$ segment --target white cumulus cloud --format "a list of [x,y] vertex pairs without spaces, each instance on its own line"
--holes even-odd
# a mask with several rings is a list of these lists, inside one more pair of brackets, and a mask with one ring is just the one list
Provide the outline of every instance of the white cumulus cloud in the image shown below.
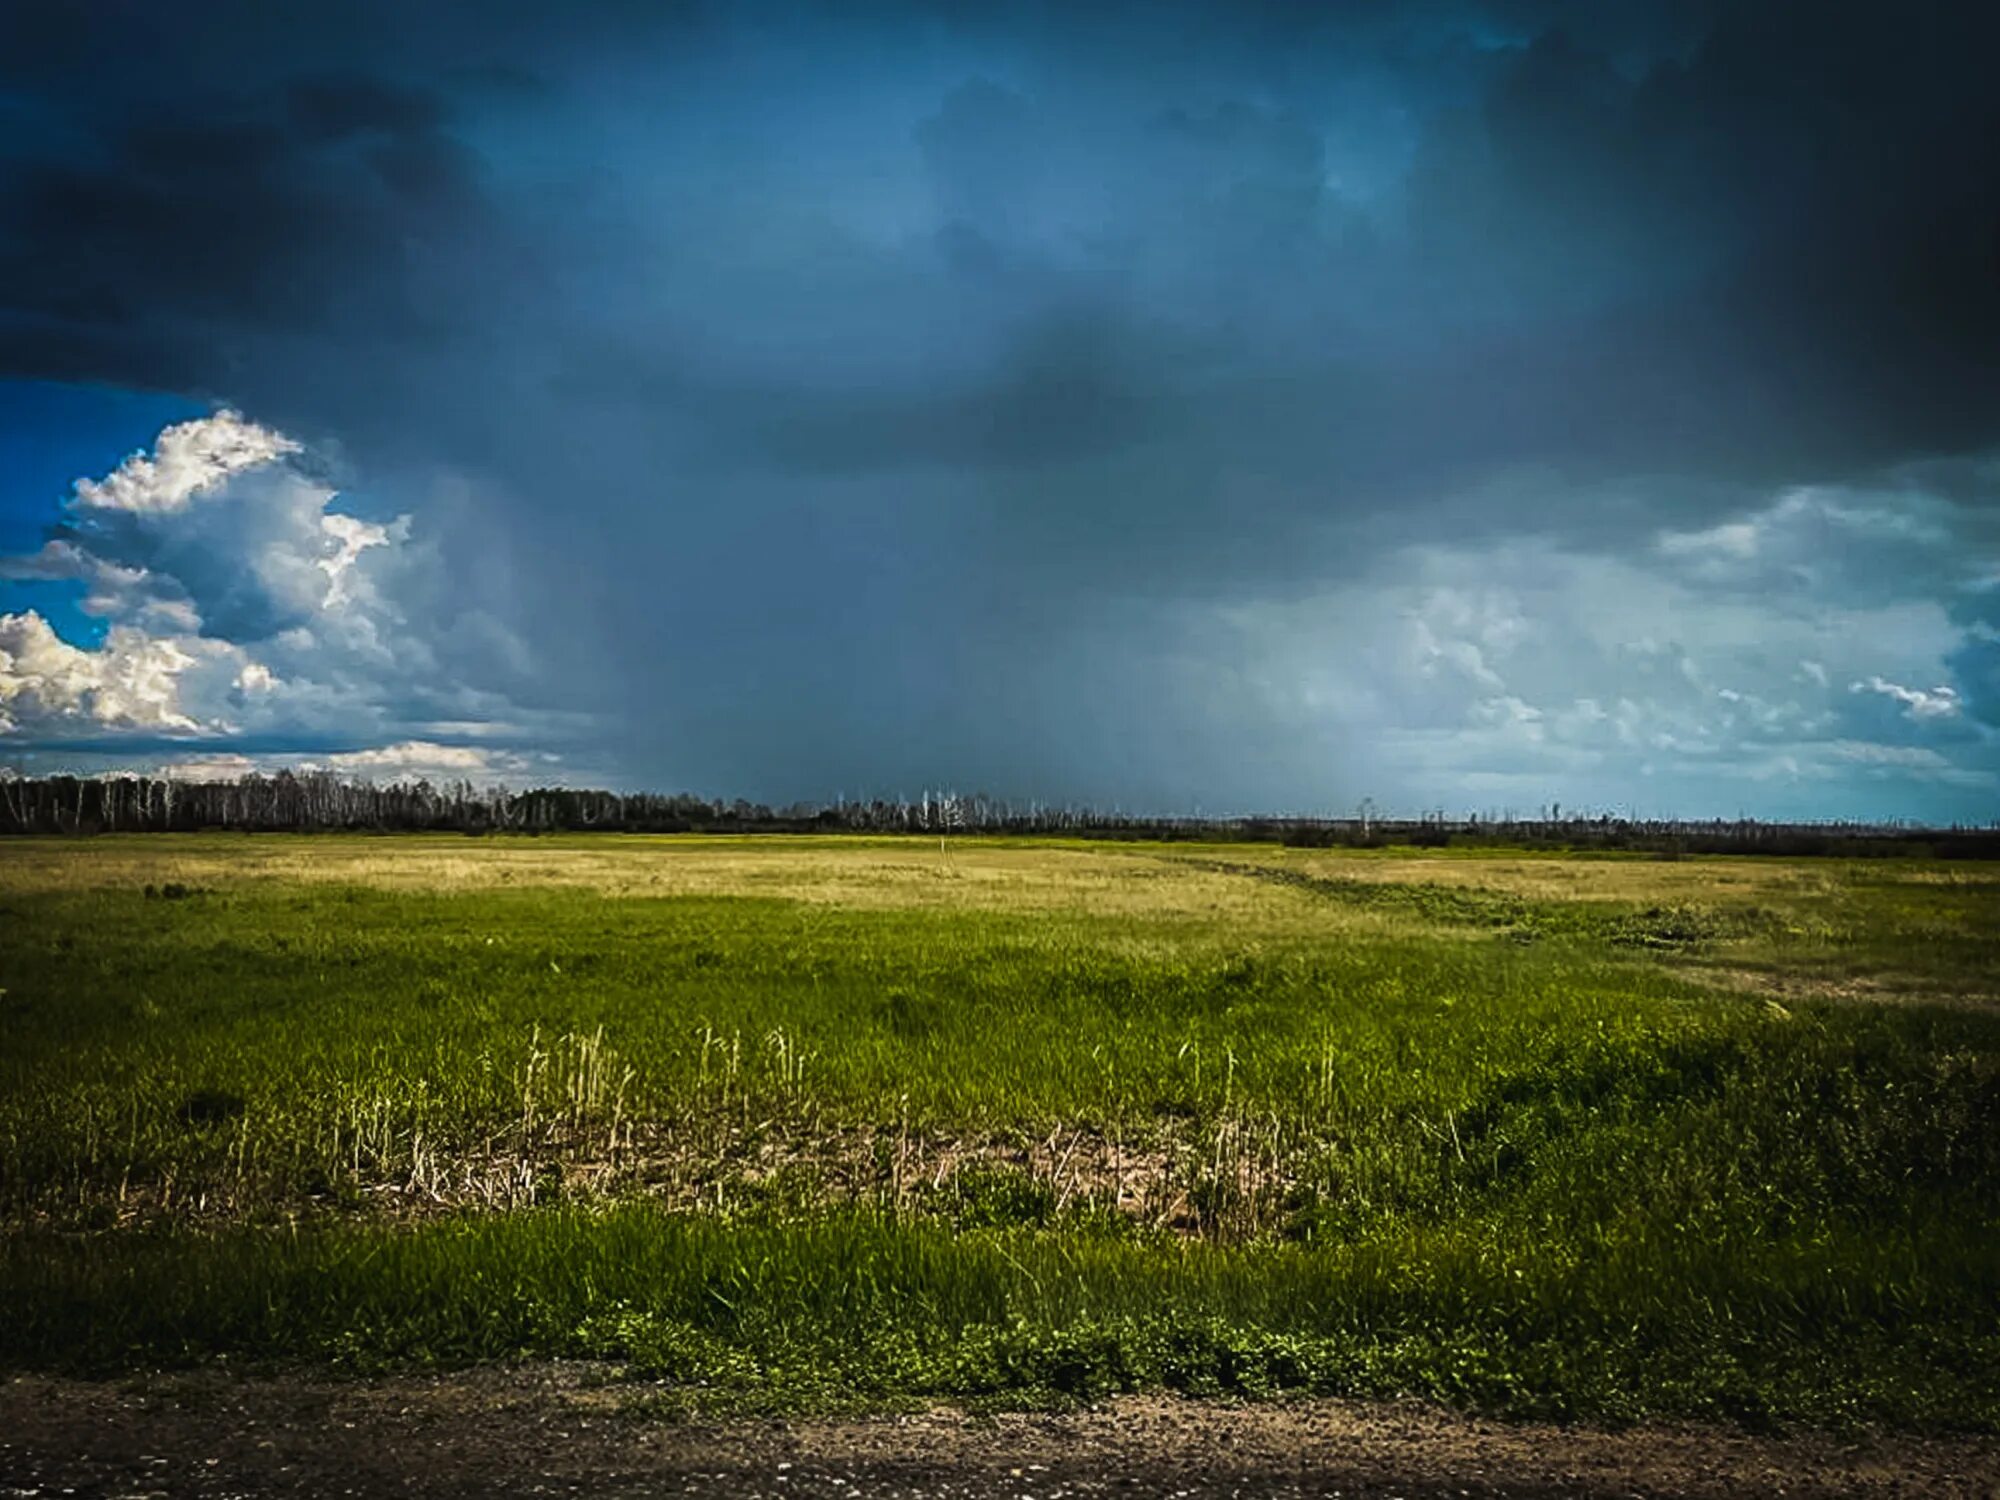
[[513,762],[519,759],[480,747],[442,744],[415,740],[353,752],[336,753],[326,758],[333,767],[349,771],[404,773],[445,771],[464,773],[484,773],[494,769],[497,761]]
[[74,504],[87,509],[135,512],[172,512],[184,509],[193,498],[213,490],[232,475],[301,451],[298,444],[284,435],[247,421],[234,411],[224,409],[211,416],[169,426],[158,435],[152,455],[133,454],[103,480],[79,480],[74,487]]
[[[315,763],[347,770],[486,775],[510,766],[504,746],[459,751],[430,726],[506,728],[531,739],[531,715],[490,682],[498,674],[526,680],[532,654],[504,625],[481,611],[462,609],[434,547],[412,540],[412,518],[370,519],[299,462],[300,444],[227,410],[163,429],[150,454],[132,455],[101,480],[79,479],[43,547],[0,560],[0,577],[81,583],[80,609],[107,626],[96,646],[68,642],[34,609],[0,617],[0,736],[17,748],[69,746],[103,754],[107,744],[194,737],[221,742],[201,763],[219,767],[247,749],[251,765]],[[251,741],[289,746],[278,762]]]
[[1960,699],[1955,689],[1948,685],[1941,685],[1928,690],[1913,688],[1888,680],[1879,675],[1872,675],[1864,681],[1855,681],[1850,686],[1850,692],[1880,694],[1902,704],[1907,715],[1914,720],[1942,719],[1956,716],[1960,711]]
[[132,730],[195,732],[204,727],[181,707],[180,679],[199,659],[175,641],[150,637],[129,627],[113,627],[99,649],[87,650],[65,643],[36,611],[0,615],[0,732],[14,732],[24,727],[62,727],[73,731]]

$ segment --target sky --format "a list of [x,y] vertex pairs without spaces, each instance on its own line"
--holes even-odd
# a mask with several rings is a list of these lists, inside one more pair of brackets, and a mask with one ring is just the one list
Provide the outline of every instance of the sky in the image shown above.
[[84,3],[0,6],[0,764],[21,771],[326,767],[350,774],[680,790],[774,802],[955,791],[1155,812],[1535,811],[1986,822],[2000,816],[2000,89],[2000,9],[1956,3],[1550,0],[1186,4],[342,3]]

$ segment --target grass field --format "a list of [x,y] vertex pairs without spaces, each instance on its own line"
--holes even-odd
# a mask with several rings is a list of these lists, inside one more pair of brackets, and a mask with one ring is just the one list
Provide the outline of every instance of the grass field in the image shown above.
[[1198,1392],[1413,1393],[1517,1415],[1706,1415],[1814,1425],[2000,1428],[2000,873],[1977,863],[1702,860],[885,839],[161,837],[0,844],[0,1363],[98,1372],[215,1359],[379,1366],[576,1355],[656,1378],[647,1398],[672,1409],[829,1409],[944,1397],[1016,1404],[1156,1386]]

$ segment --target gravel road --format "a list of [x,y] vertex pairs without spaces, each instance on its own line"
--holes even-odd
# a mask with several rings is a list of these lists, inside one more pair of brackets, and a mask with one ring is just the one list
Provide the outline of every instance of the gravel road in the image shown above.
[[22,1376],[0,1382],[0,1500],[52,1497],[466,1496],[719,1496],[1047,1500],[1087,1496],[1392,1497],[1414,1500],[1478,1497],[2000,1496],[2000,1441],[1978,1438],[1766,1438],[1720,1428],[1653,1426],[1617,1431],[1488,1423],[1422,1405],[1319,1401],[1243,1406],[1152,1398],[1129,1398],[1076,1414],[973,1417],[951,1410],[863,1420],[688,1423],[647,1414],[659,1395],[585,1366],[543,1365],[433,1377],[343,1381],[288,1376],[172,1375],[101,1384]]

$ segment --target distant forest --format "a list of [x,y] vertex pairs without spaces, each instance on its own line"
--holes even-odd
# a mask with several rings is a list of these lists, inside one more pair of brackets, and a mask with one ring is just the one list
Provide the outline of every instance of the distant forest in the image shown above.
[[1015,804],[981,795],[928,794],[916,799],[770,805],[692,796],[553,788],[523,790],[418,780],[379,785],[329,774],[283,772],[207,782],[136,776],[27,778],[0,774],[0,834],[93,834],[222,830],[269,832],[456,832],[471,835],[573,832],[1059,835],[1097,839],[1246,840],[1305,847],[1476,846],[1629,849],[1666,855],[1719,853],[2000,858],[2000,826],[1931,828],[1904,824],[1782,823],[1742,820],[1684,821],[1565,815],[1555,808],[1531,818],[1430,815],[1418,818],[1273,816],[1151,817],[1082,807]]

